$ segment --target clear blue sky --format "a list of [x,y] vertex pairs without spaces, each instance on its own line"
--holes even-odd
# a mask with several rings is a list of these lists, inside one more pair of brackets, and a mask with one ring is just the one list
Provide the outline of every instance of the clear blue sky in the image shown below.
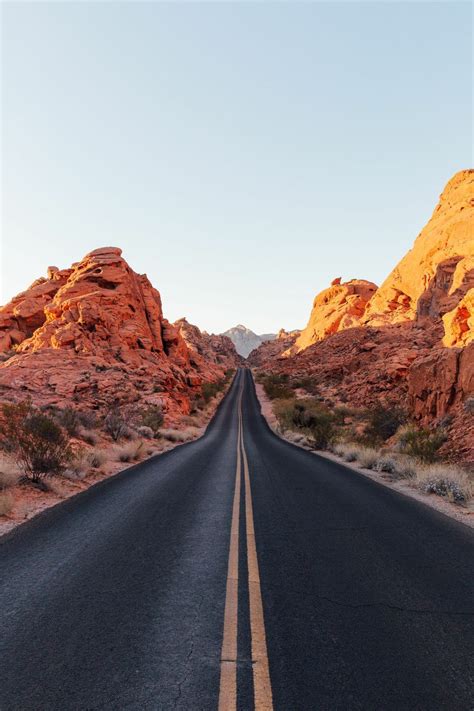
[[408,249],[430,215],[446,181],[459,169],[470,167],[472,146],[472,9],[469,2],[319,3],[221,3],[15,2],[2,5],[3,137],[2,303],[24,288],[52,263],[63,268],[97,246],[120,245],[134,270],[147,273],[162,295],[166,316],[172,320],[184,315],[201,327],[216,333],[240,322],[259,332],[305,325],[314,295],[337,276],[366,278],[380,282]]

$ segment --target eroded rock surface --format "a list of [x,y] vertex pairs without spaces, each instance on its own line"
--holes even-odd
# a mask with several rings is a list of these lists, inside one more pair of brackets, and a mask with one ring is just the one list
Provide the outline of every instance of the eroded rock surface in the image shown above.
[[182,336],[180,327],[171,324],[164,318],[160,295],[145,275],[136,274],[123,258],[119,248],[104,247],[88,254],[69,270],[48,269],[48,279],[40,279],[0,310],[0,331],[5,360],[0,367],[0,397],[5,400],[31,396],[37,404],[88,406],[99,409],[112,403],[141,401],[161,405],[169,417],[189,411],[191,402],[203,381],[213,381],[222,377],[225,369],[238,363],[238,357],[231,343],[227,344],[226,359],[213,351],[213,337],[208,337],[207,349],[197,360],[194,351]]

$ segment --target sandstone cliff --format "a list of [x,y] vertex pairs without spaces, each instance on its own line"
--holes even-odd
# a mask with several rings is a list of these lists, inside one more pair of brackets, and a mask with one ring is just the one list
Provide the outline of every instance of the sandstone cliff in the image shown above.
[[474,420],[469,404],[474,394],[474,171],[466,170],[457,174],[449,181],[429,222],[416,239],[413,249],[405,256],[378,289],[369,282],[356,280],[345,283],[335,280],[329,289],[316,296],[308,325],[286,352],[273,353],[266,343],[249,356],[251,363],[259,367],[300,377],[313,377],[322,396],[330,403],[347,402],[360,407],[369,406],[381,401],[387,404],[398,403],[424,424],[450,420],[450,445],[467,461],[474,461]]
[[336,278],[329,288],[324,290],[315,297],[309,321],[306,327],[295,341],[294,346],[287,351],[285,355],[291,355],[304,350],[313,344],[339,331],[358,325],[368,303],[376,291],[377,287],[374,283],[368,281],[355,279],[341,284],[341,278]]
[[448,182],[430,220],[418,236],[413,247],[390,274],[374,295],[367,307],[364,321],[372,326],[409,320],[428,318],[438,321],[445,314],[457,308],[466,295],[470,292],[470,315],[472,319],[472,299],[474,284],[474,170],[466,170],[458,173]]
[[191,324],[184,318],[173,323],[178,330],[188,349],[192,365],[202,368],[204,363],[217,365],[227,369],[234,368],[243,363],[243,358],[238,354],[232,341],[229,337],[222,335],[209,334],[205,331],[201,331],[197,326]]
[[172,325],[164,318],[160,295],[145,276],[135,273],[121,256],[121,250],[112,246],[93,251],[68,270],[48,269],[48,279],[39,279],[27,290],[0,309],[0,346],[5,359],[0,368],[0,398],[16,399],[32,396],[36,404],[53,404],[61,406],[72,403],[77,407],[93,407],[99,409],[112,403],[141,401],[162,406],[170,418],[177,413],[188,413],[192,399],[203,381],[217,380],[237,357],[228,344],[227,357],[220,363],[209,342],[206,352],[197,360],[181,334],[180,327]]

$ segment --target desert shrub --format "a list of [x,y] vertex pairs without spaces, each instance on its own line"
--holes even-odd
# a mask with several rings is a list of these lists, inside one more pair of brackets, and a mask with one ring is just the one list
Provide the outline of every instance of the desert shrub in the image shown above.
[[274,413],[278,420],[281,429],[284,431],[293,427],[295,423],[293,417],[294,413],[295,399],[289,400],[279,400],[274,403],[273,408]]
[[346,417],[348,417],[352,414],[352,410],[348,407],[344,405],[339,405],[333,408],[333,412],[335,420],[339,425],[343,425]]
[[474,475],[454,465],[453,464],[439,464],[419,465],[417,470],[416,483],[421,490],[427,493],[443,497],[454,503],[460,504],[468,502],[474,495]]
[[225,370],[224,377],[227,383],[228,382],[233,378],[233,377],[235,373],[235,369],[234,368],[230,368]]
[[335,439],[336,433],[334,425],[334,417],[329,413],[320,412],[314,414],[309,417],[307,428],[313,444],[318,449],[326,450],[330,443]]
[[378,461],[379,461],[380,455],[378,451],[374,449],[365,447],[361,447],[357,454],[357,460],[361,467],[368,469],[375,469]]
[[97,413],[92,410],[88,410],[86,411],[82,411],[78,412],[78,416],[79,420],[81,426],[87,430],[96,429],[99,425],[99,419]]
[[76,436],[80,423],[79,417],[77,411],[71,407],[67,407],[62,410],[59,410],[57,418],[59,423],[66,431],[70,437]]
[[310,439],[313,446],[318,449],[326,449],[335,438],[336,433],[333,415],[321,405],[318,401],[313,398],[307,398],[307,399],[283,401],[276,403],[274,411],[283,430],[290,429],[302,430]]
[[154,435],[158,434],[159,428],[163,425],[164,419],[163,412],[161,407],[157,405],[149,405],[143,410],[142,410],[140,419],[141,421],[141,425],[150,429]]
[[180,423],[186,426],[194,426],[196,423],[196,418],[190,415],[182,415],[180,418]]
[[436,460],[438,451],[442,445],[446,440],[446,434],[439,430],[431,430],[427,428],[420,428],[409,426],[399,432],[398,439],[398,445],[401,451],[409,455],[417,458],[426,463],[431,463]]
[[293,389],[288,384],[288,375],[280,375],[272,374],[264,377],[262,381],[263,387],[266,394],[269,399],[288,399],[294,397]]
[[333,448],[333,452],[348,462],[353,462],[357,461],[358,456],[359,452],[359,447],[354,444],[342,442],[335,444]]
[[90,430],[80,427],[78,430],[77,435],[79,438],[88,444],[94,446],[99,442],[99,438],[96,432],[92,430]]
[[396,472],[397,466],[396,461],[390,457],[386,457],[382,456],[377,461],[375,465],[375,470],[379,472],[383,472],[393,474]]
[[191,414],[196,413],[199,411],[204,409],[206,405],[206,402],[203,397],[196,397],[191,404]]
[[317,395],[318,391],[316,384],[316,380],[308,376],[305,376],[300,378],[294,378],[291,382],[291,387],[294,389],[304,389],[308,393],[312,395]]
[[105,430],[111,437],[114,441],[118,441],[121,438],[126,436],[129,430],[126,420],[124,415],[118,407],[113,407],[108,412],[104,420],[104,426]]
[[468,397],[464,403],[464,407],[465,411],[471,414],[474,414],[474,397]]
[[130,443],[121,447],[116,447],[115,451],[115,455],[118,461],[126,463],[139,460],[144,453],[144,445],[142,441],[138,443]]
[[365,428],[364,434],[367,441],[375,443],[380,443],[385,441],[394,435],[398,429],[406,420],[406,415],[402,409],[395,407],[387,408],[379,404],[368,411],[368,423]]
[[101,467],[107,460],[107,454],[104,450],[98,449],[94,449],[87,453],[86,458],[87,463],[93,468],[97,469]]
[[162,437],[167,440],[175,443],[184,442],[188,441],[193,438],[198,431],[194,428],[186,428],[181,430],[175,429],[162,429],[161,432]]
[[16,485],[22,476],[22,473],[15,460],[10,456],[6,454],[0,454],[0,490],[8,488]]
[[439,427],[442,429],[449,429],[451,426],[454,420],[454,416],[450,413],[445,415],[444,415],[439,422]]
[[62,499],[64,496],[64,489],[61,485],[57,480],[48,479],[42,482],[42,486],[43,490],[47,491],[54,494]]
[[420,465],[412,458],[407,456],[408,457],[397,458],[396,465],[396,469],[394,473],[397,479],[407,479],[411,480],[416,478],[417,476]]
[[37,483],[45,476],[51,474],[57,474],[63,471],[71,457],[71,451],[68,437],[62,429],[53,419],[34,409],[29,401],[17,404],[2,404],[2,415],[1,442],[7,451],[14,452],[25,477]]
[[223,390],[227,382],[223,379],[216,382],[206,382],[202,384],[201,389],[202,396],[206,404],[213,398],[221,391]]
[[150,427],[142,425],[137,428],[137,432],[139,436],[144,438],[147,439],[152,439],[155,435],[154,431]]
[[14,498],[11,492],[5,491],[0,491],[0,516],[4,516],[11,512],[14,504]]
[[455,503],[464,503],[470,500],[474,493],[474,482],[472,477],[465,471],[454,466],[443,464],[426,466],[423,471],[419,472],[418,479],[418,486],[423,491],[444,497]]

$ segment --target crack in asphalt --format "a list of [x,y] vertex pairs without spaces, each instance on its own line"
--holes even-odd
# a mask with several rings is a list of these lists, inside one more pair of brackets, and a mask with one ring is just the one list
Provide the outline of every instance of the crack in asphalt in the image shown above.
[[177,683],[177,694],[174,699],[174,708],[177,709],[182,695],[182,686],[186,683],[189,673],[189,664],[194,652],[196,625],[199,617],[204,598],[202,596],[196,609],[192,626],[192,633],[189,640],[190,648],[184,664],[185,671],[184,675]]

